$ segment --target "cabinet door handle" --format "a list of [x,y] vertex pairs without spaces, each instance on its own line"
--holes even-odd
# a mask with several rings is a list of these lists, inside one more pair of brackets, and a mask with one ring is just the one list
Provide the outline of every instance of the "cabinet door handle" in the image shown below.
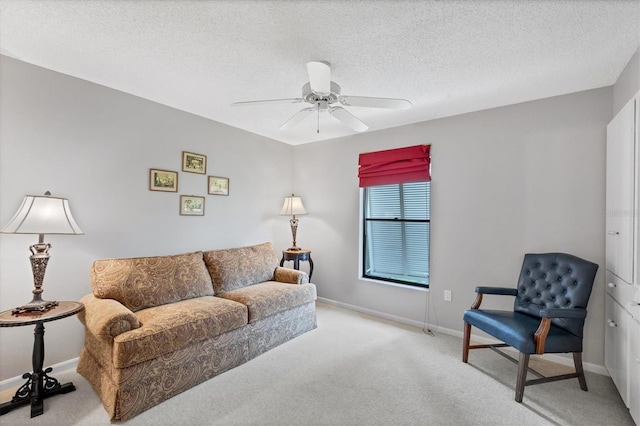
[[608,283],[608,287],[611,288],[615,288],[616,286],[616,284],[614,283],[610,283],[612,282]]
[[607,234],[610,235],[618,235],[621,233],[617,231],[608,231]]
[[607,321],[609,326],[612,327],[616,327],[617,325],[613,320],[609,319]]

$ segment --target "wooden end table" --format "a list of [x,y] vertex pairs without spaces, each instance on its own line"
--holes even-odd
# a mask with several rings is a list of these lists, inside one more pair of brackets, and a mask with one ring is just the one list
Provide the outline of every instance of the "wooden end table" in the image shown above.
[[310,267],[309,278],[310,280],[312,275],[314,266],[311,257],[311,250],[302,249],[298,250],[283,250],[283,255],[280,264],[281,268],[285,261],[293,261],[293,268],[299,271],[299,261],[308,261]]
[[22,378],[27,380],[16,392],[11,401],[0,404],[0,415],[3,415],[22,405],[31,404],[31,418],[43,414],[44,399],[54,395],[67,393],[77,390],[72,382],[61,384],[54,378],[47,375],[53,370],[49,367],[43,371],[44,355],[44,323],[57,320],[74,315],[82,311],[84,307],[83,303],[68,301],[60,301],[57,305],[44,312],[26,312],[13,315],[11,310],[0,312],[0,327],[11,327],[35,325],[32,361],[33,372],[24,374]]

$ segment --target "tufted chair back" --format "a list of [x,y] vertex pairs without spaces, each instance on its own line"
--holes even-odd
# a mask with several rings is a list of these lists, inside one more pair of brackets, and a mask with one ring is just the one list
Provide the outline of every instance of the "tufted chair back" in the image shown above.
[[[570,308],[586,309],[591,292],[598,265],[571,255],[562,253],[546,253],[544,254],[526,254],[518,283],[514,306],[514,311],[538,317],[541,309]],[[584,319],[562,318],[554,318],[551,323],[566,330],[579,337],[583,337]]]

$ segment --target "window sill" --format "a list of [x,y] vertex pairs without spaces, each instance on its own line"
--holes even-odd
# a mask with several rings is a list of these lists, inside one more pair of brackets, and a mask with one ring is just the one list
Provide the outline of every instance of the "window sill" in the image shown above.
[[428,292],[430,288],[426,287],[422,287],[399,283],[389,281],[379,280],[371,278],[359,276],[361,277],[357,278],[361,281],[369,282],[386,285],[388,286],[399,287],[401,288]]

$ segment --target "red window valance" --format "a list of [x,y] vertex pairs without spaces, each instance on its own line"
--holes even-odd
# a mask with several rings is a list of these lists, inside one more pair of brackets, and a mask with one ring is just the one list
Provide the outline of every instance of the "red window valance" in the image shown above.
[[359,170],[358,174],[360,181],[359,187],[363,187],[431,180],[430,171],[430,145],[417,145],[408,147],[360,154],[359,159]]

